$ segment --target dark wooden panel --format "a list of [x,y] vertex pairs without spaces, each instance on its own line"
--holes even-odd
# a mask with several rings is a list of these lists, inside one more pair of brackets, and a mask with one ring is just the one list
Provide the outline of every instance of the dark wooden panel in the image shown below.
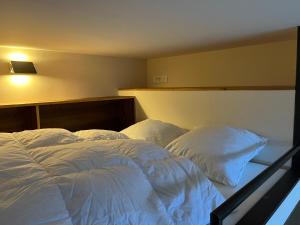
[[63,103],[47,105],[39,105],[40,120],[40,124],[41,128],[64,128],[73,131],[88,129],[105,129],[114,130],[118,131],[134,123],[134,98],[130,99],[123,99],[87,102],[67,103]]
[[9,108],[1,109],[0,112],[0,132],[13,132],[25,130],[35,129],[37,128],[37,124],[35,106],[30,106],[32,107],[23,107]]
[[129,99],[120,101],[119,102],[119,114],[118,119],[119,117],[119,122],[120,130],[121,130],[135,123],[135,107],[134,98]]

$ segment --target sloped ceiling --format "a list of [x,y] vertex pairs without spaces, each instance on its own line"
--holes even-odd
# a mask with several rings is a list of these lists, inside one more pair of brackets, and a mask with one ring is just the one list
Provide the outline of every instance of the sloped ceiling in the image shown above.
[[82,53],[145,58],[201,50],[207,50],[216,48],[229,47],[237,45],[263,42],[271,40],[286,40],[295,38],[295,30],[290,29],[300,24],[300,0],[295,0],[194,0],[0,0],[0,46],[19,46]]

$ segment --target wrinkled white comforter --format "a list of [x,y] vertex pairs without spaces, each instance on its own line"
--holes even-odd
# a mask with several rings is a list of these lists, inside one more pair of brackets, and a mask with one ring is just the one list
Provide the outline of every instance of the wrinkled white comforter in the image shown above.
[[34,148],[27,148],[21,144],[11,134],[1,134],[0,139],[0,225],[38,225],[42,224],[53,225],[140,225],[200,225],[209,223],[209,213],[223,201],[223,197],[213,185],[191,161],[170,155],[167,151],[157,146],[143,141],[131,140],[98,141],[88,142],[84,141],[62,145]]

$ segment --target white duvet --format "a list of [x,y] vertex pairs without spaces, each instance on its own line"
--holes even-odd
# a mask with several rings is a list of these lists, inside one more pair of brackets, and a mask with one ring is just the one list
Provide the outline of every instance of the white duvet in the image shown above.
[[173,156],[163,149],[157,146],[143,141],[131,140],[85,141],[53,146],[34,148],[27,147],[21,144],[16,137],[11,134],[0,134],[0,225],[7,225],[95,225],[183,225],[187,224],[198,225],[209,223],[209,213],[223,201],[223,197],[213,185],[193,163],[187,159]]

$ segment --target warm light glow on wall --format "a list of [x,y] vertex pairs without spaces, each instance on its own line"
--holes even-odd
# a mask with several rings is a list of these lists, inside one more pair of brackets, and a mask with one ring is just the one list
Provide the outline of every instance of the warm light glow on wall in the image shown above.
[[10,78],[9,76],[11,84],[15,85],[16,86],[25,86],[30,83],[31,77],[26,75],[10,75]]
[[9,54],[9,55],[8,57],[10,61],[26,61],[28,60],[28,56],[22,53],[18,52],[16,52]]
[[[12,85],[22,87],[20,86],[25,86],[29,84],[31,80],[32,79],[30,75],[22,74],[18,74],[16,75],[11,75],[8,77],[9,81]],[[13,52],[9,54],[8,55],[8,60],[11,61],[28,61],[28,57],[27,55],[22,53],[23,52]]]

